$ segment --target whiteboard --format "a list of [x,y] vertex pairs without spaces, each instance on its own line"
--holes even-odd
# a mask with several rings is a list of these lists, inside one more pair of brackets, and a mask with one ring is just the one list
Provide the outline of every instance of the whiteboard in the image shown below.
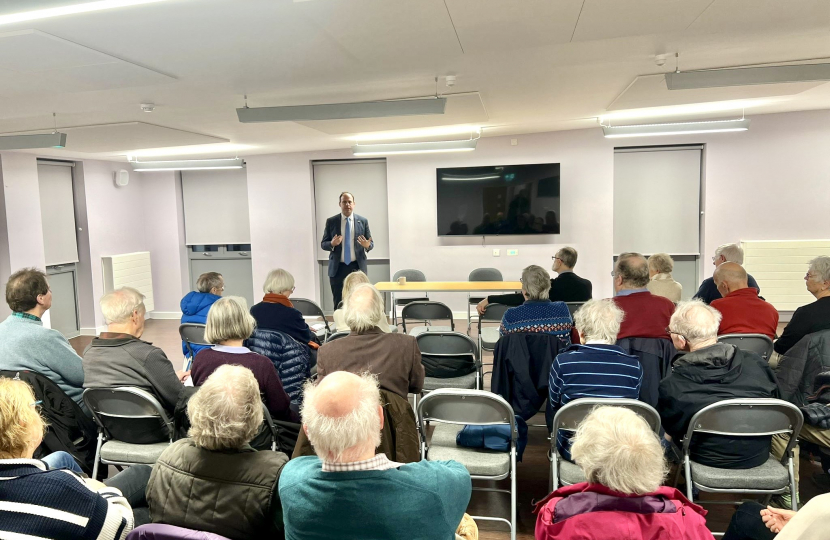
[[355,202],[354,213],[368,219],[374,247],[367,255],[370,260],[389,259],[389,238],[386,164],[385,160],[350,160],[333,162],[314,162],[313,168],[316,220],[317,260],[328,260],[329,252],[322,250],[320,246],[327,219],[340,213],[339,196],[344,190],[353,194]]

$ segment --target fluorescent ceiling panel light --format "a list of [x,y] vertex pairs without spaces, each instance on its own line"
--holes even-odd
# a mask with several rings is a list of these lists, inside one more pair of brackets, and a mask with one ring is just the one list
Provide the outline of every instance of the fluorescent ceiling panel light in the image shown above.
[[822,64],[808,64],[777,66],[700,70],[677,73],[673,72],[667,73],[665,78],[668,90],[674,90],[740,86],[784,83],[826,81],[830,79],[830,63]]
[[741,111],[755,107],[763,106],[787,100],[785,98],[765,98],[757,99],[732,100],[706,103],[696,103],[680,105],[634,109],[612,112],[599,117],[600,122],[605,124],[611,121],[656,118],[673,118],[698,115],[707,115],[711,118],[713,113]]
[[151,149],[145,149],[133,151],[127,154],[128,160],[132,161],[136,158],[147,157],[166,157],[173,156],[180,157],[192,155],[219,153],[226,155],[255,148],[257,146],[229,143],[216,143],[214,144],[196,145],[172,147],[166,147]]
[[446,141],[437,141],[397,143],[385,143],[379,144],[355,145],[352,147],[353,155],[360,155],[364,156],[375,155],[410,154],[426,153],[449,152],[471,151],[475,150],[478,139],[470,139],[466,140]]
[[419,138],[473,134],[480,134],[482,127],[475,125],[458,125],[454,126],[441,126],[425,128],[368,133],[347,137],[346,140],[361,142],[393,140],[407,140]]
[[237,109],[239,121],[243,123],[328,120],[364,118],[370,118],[444,114],[447,98],[423,98],[401,100],[295,106],[251,108],[245,107]]
[[750,119],[738,119],[736,120],[727,120],[696,122],[689,122],[619,126],[602,126],[605,138],[614,138],[671,135],[695,134],[744,131],[748,130]]
[[102,0],[100,1],[90,2],[60,7],[42,9],[5,15],[0,16],[0,25],[5,25],[41,19],[113,9],[138,5],[162,2],[168,0]]
[[15,135],[0,136],[0,150],[36,149],[39,148],[65,148],[67,135],[64,133],[54,132],[47,134]]
[[207,170],[230,169],[239,169],[244,167],[246,162],[241,158],[234,158],[230,159],[215,159],[193,160],[163,161],[159,161],[131,162],[133,169],[138,172],[164,171],[187,170]]

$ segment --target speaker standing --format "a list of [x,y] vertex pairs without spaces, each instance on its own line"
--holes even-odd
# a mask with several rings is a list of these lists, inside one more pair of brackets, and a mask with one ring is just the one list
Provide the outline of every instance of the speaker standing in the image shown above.
[[341,213],[327,219],[321,245],[322,249],[329,252],[328,274],[334,301],[334,306],[336,310],[342,299],[342,293],[343,281],[348,274],[360,270],[367,274],[367,253],[374,247],[367,219],[354,213],[355,202],[353,194],[344,191],[339,198]]

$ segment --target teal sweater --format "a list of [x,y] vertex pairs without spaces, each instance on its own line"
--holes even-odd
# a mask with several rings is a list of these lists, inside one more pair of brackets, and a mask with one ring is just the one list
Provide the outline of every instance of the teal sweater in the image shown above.
[[12,315],[0,324],[0,370],[25,370],[37,372],[54,382],[72,399],[84,409],[82,402],[84,375],[81,358],[74,350],[68,341],[59,331],[43,327],[42,322],[18,317]]
[[279,483],[279,493],[283,511],[286,540],[329,540],[334,538],[372,540],[452,540],[469,502],[471,493],[470,475],[464,466],[454,461],[422,461],[383,471],[322,472],[320,459],[315,456],[304,456],[289,461],[283,469]]

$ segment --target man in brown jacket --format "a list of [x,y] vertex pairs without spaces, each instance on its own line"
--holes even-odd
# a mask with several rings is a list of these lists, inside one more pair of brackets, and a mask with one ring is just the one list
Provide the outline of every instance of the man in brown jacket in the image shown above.
[[317,367],[320,380],[334,371],[346,371],[358,374],[368,372],[377,375],[381,388],[391,391],[406,399],[408,393],[421,393],[424,381],[424,368],[421,362],[421,354],[414,337],[402,334],[384,332],[377,327],[384,319],[383,300],[376,288],[369,284],[361,284],[346,298],[344,307],[346,321],[352,333],[348,336],[328,343],[319,349]]

